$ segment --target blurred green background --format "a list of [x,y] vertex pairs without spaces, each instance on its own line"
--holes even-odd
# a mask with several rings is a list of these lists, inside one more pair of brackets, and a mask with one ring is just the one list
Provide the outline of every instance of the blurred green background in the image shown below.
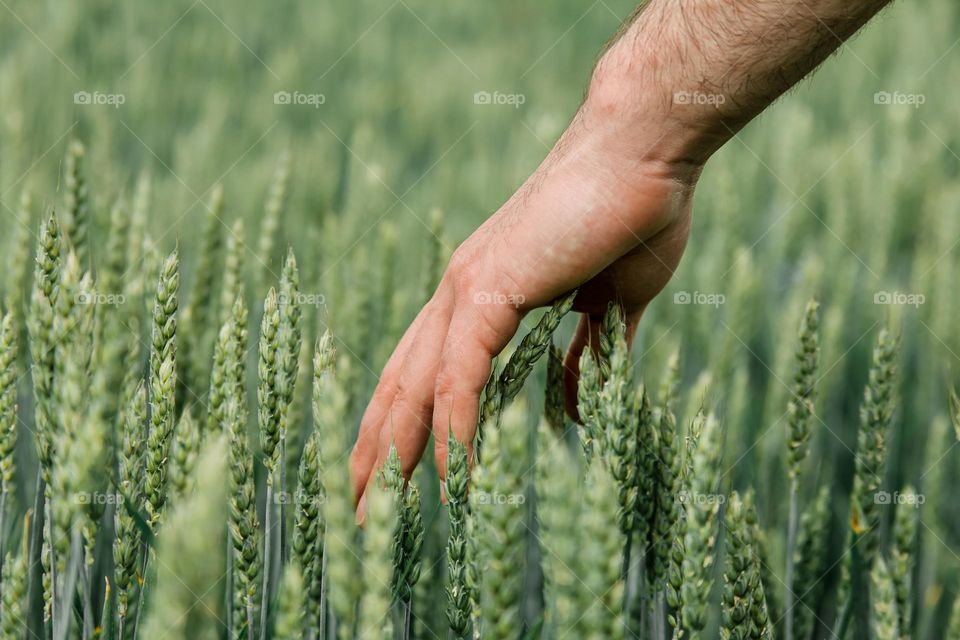
[[[597,53],[634,5],[623,0],[542,3],[525,0],[443,3],[420,0],[241,3],[216,0],[141,2],[0,0],[0,227],[8,261],[23,259],[23,244],[33,245],[40,214],[62,202],[61,164],[68,141],[77,138],[87,146],[96,253],[101,251],[111,203],[145,173],[153,179],[150,232],[161,254],[180,242],[184,258],[184,289],[189,292],[210,190],[219,181],[227,194],[224,221],[245,220],[251,297],[258,300],[276,276],[286,243],[294,245],[304,270],[304,291],[325,297],[317,316],[331,324],[367,373],[357,393],[367,394],[399,333],[423,299],[423,257],[438,248],[447,254],[512,193],[545,155],[579,105]],[[953,276],[960,265],[960,130],[956,118],[960,8],[950,0],[895,4],[826,64],[734,139],[708,164],[697,192],[692,238],[675,280],[647,314],[634,350],[651,381],[672,349],[679,345],[691,408],[706,390],[725,415],[727,475],[732,486],[758,485],[762,520],[776,527],[785,517],[783,459],[784,418],[795,334],[805,300],[815,296],[823,304],[823,367],[813,461],[819,483],[839,487],[834,508],[839,533],[844,525],[859,405],[873,337],[884,323],[901,328],[903,379],[886,483],[892,491],[910,481],[928,494],[922,523],[924,626],[929,631],[955,585],[960,548],[960,505],[956,497],[960,450],[949,427],[946,398],[960,354],[960,305]],[[269,255],[258,254],[262,214],[274,166],[286,150],[290,155],[290,193],[279,235]],[[481,92],[523,95],[522,105],[476,104],[474,95]],[[721,297],[722,305],[696,304],[698,293]],[[436,209],[443,226],[438,246],[431,215]],[[27,212],[17,206],[24,189],[34,196]],[[277,104],[279,91],[308,104]],[[396,232],[395,253],[385,246]]]

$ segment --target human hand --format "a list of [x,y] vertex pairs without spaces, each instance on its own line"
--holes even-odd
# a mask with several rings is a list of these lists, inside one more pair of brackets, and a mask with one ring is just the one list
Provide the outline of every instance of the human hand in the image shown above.
[[409,477],[422,456],[432,432],[439,475],[445,477],[448,427],[459,441],[471,445],[476,428],[479,397],[491,370],[491,360],[510,342],[526,313],[577,287],[574,309],[582,314],[566,358],[567,411],[574,415],[579,356],[587,344],[596,344],[600,319],[611,301],[623,306],[631,338],[645,306],[663,289],[680,260],[689,231],[692,194],[700,169],[699,164],[672,158],[664,141],[671,128],[650,125],[646,131],[625,130],[618,100],[608,98],[602,87],[593,91],[564,135],[537,170],[508,201],[456,250],[434,295],[412,323],[389,360],[364,416],[350,463],[356,495],[359,501],[373,470],[383,464],[393,443],[397,450],[405,476]]

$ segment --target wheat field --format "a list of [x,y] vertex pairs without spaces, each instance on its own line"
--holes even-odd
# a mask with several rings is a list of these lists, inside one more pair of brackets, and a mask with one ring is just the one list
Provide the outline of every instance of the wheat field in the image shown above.
[[647,311],[631,348],[617,308],[608,310],[598,353],[581,360],[578,425],[563,414],[561,349],[573,331],[570,294],[526,317],[514,344],[499,356],[481,403],[482,456],[473,467],[461,442],[450,441],[444,503],[434,461],[426,460],[407,484],[392,456],[368,500],[366,526],[356,527],[347,460],[363,410],[392,347],[439,282],[449,255],[537,166],[579,106],[595,55],[634,6],[626,0],[473,3],[454,7],[421,0],[243,3],[209,0],[137,3],[0,0],[0,621],[0,638],[303,639],[843,638],[960,640],[960,402],[955,394],[960,343],[955,275],[960,269],[960,138],[953,104],[960,8],[948,0],[895,4],[824,66],[733,139],[708,163],[697,192],[690,246],[672,282]]

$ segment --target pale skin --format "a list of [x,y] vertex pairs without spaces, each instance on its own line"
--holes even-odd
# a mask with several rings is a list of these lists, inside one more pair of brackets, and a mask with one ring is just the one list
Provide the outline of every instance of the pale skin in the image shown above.
[[475,435],[480,395],[491,370],[491,361],[515,335],[525,314],[578,287],[574,308],[581,316],[565,360],[568,411],[574,416],[579,354],[596,339],[599,319],[611,301],[623,306],[631,338],[645,308],[669,281],[687,244],[695,186],[706,161],[744,125],[815,68],[885,6],[889,0],[651,0],[631,17],[596,65],[585,100],[560,140],[524,184],[456,250],[434,295],[403,336],[387,364],[363,417],[350,464],[360,520],[363,515],[363,491],[394,443],[408,479],[422,457],[432,432],[440,479],[445,475],[448,431],[469,446]]

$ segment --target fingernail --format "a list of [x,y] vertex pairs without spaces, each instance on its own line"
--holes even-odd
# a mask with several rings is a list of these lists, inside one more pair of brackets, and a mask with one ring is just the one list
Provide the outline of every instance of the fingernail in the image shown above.
[[361,526],[364,524],[365,518],[366,494],[364,493],[359,500],[355,516],[356,518],[356,524]]
[[442,504],[446,505],[448,502],[445,493],[444,485],[443,481],[441,481],[440,486],[440,495]]

